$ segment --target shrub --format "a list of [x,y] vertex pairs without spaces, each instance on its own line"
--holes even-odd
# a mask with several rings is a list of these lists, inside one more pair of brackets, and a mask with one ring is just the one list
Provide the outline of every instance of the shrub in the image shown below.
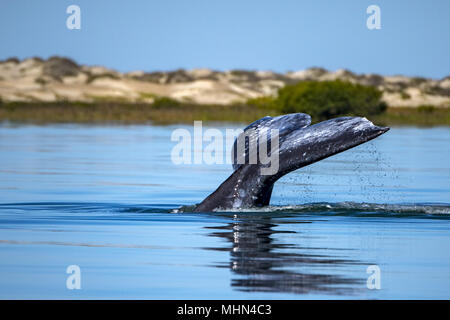
[[417,111],[427,113],[432,113],[435,109],[436,108],[432,105],[420,105],[419,107],[418,105]]
[[381,101],[382,92],[374,87],[361,85],[339,80],[318,82],[316,81],[305,81],[292,85],[288,85],[280,89],[278,93],[278,97],[274,100],[274,104],[277,109],[284,113],[303,112],[309,114],[317,121],[344,115],[367,116],[378,114],[386,110],[387,107],[385,103]]
[[88,78],[86,82],[88,85],[97,79],[105,78],[114,79],[118,79],[120,78],[116,75],[112,73],[106,73],[102,74],[98,74],[96,75],[88,74]]
[[402,91],[401,94],[401,99],[406,100],[411,98],[410,94],[409,94],[406,92]]
[[182,105],[176,100],[172,99],[168,97],[156,97],[152,105],[153,105],[154,108],[170,108],[179,107]]
[[273,97],[269,96],[262,96],[264,97],[260,97],[247,100],[247,102],[246,104],[250,106],[255,107],[262,109],[268,109],[272,110],[277,108],[275,104],[275,101]]
[[55,56],[48,58],[48,60],[44,62],[43,70],[44,74],[52,77],[60,81],[62,77],[72,76],[76,76],[80,71],[80,67],[73,61],[67,58]]

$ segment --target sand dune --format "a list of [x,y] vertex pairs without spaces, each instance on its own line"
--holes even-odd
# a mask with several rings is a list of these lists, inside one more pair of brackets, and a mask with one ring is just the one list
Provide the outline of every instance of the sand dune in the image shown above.
[[18,101],[77,101],[90,102],[106,100],[113,100],[133,102],[152,102],[155,97],[168,97],[181,101],[208,104],[229,104],[267,95],[276,95],[278,89],[287,84],[308,80],[322,81],[340,79],[362,84],[375,86],[383,91],[383,100],[391,107],[416,107],[422,105],[432,105],[438,107],[450,107],[450,76],[439,80],[415,77],[397,76],[382,76],[374,74],[356,74],[344,69],[330,71],[320,68],[314,68],[281,74],[269,71],[257,71],[235,70],[221,72],[207,69],[181,70],[166,72],[151,72],[137,71],[122,73],[100,66],[91,66],[79,65],[68,58],[52,57],[47,60],[31,58],[20,61],[14,58],[0,62],[0,99],[5,102]]

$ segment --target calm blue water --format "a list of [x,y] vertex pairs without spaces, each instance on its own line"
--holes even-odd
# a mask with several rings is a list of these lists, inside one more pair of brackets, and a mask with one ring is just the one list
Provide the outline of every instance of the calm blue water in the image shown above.
[[[288,299],[334,298],[371,299],[450,298],[450,128],[394,128],[376,140],[292,173],[276,183],[270,208],[250,211],[201,214],[175,212],[177,208],[199,202],[231,174],[231,165],[174,165],[170,159],[170,152],[175,143],[170,141],[170,135],[177,126],[86,126],[80,125],[14,126],[3,124],[0,128],[0,298],[63,298],[236,299]],[[81,272],[81,290],[69,290],[66,286],[68,265],[79,265]],[[370,264],[380,267],[381,289],[368,290],[366,283]]]

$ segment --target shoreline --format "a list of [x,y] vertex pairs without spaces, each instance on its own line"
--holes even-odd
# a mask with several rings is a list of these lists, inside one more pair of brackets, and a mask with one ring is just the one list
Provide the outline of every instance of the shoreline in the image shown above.
[[[275,116],[281,114],[278,110],[260,108],[243,103],[228,105],[212,105],[206,104],[184,103],[157,105],[146,103],[100,102],[91,103],[81,102],[20,102],[8,103],[2,102],[0,106],[0,122],[41,124],[62,123],[81,123],[104,124],[108,123],[129,124],[155,123],[161,125],[167,125],[181,123],[191,123],[195,120],[201,120],[207,122],[237,122],[250,123],[265,116]],[[422,108],[402,107],[390,107],[381,114],[369,117],[371,121],[379,125],[396,126],[450,126],[450,108],[440,108],[426,107]],[[313,123],[318,121],[313,118]]]

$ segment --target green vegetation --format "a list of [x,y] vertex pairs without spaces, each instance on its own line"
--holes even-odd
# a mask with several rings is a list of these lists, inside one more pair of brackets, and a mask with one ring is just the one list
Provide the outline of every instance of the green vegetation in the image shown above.
[[157,95],[150,93],[143,92],[139,92],[139,97],[140,99],[138,100],[144,101],[148,99],[153,100],[157,97]]
[[287,113],[302,112],[310,114],[315,122],[339,116],[350,115],[367,117],[376,124],[385,125],[418,125],[422,126],[443,125],[450,125],[450,108],[439,108],[427,105],[416,108],[387,108],[381,100],[381,92],[373,87],[354,84],[342,81],[333,81],[317,82],[305,81],[293,85],[289,85],[279,90],[278,97],[262,97],[249,100],[245,103],[237,103],[230,105],[212,105],[196,104],[192,102],[181,102],[168,98],[146,93],[142,93],[138,102],[134,103],[112,97],[91,97],[95,101],[91,103],[62,101],[49,103],[44,102],[14,103],[8,103],[0,101],[0,121],[39,123],[50,123],[69,122],[82,123],[146,123],[151,122],[160,124],[183,123],[191,123],[195,120],[238,122],[249,123],[267,115],[274,116]]
[[410,94],[407,93],[403,91],[401,93],[401,98],[404,100],[406,100],[411,98]]
[[261,109],[270,110],[279,110],[276,105],[275,103],[276,99],[270,96],[265,96],[263,97],[255,98],[247,100],[246,104],[253,107]]
[[[151,122],[159,124],[188,123],[192,124],[194,120],[237,122],[248,123],[268,115],[275,116],[283,113],[272,109],[257,108],[253,105],[237,104],[229,106],[219,105],[203,105],[179,103],[175,106],[164,106],[155,107],[151,104],[141,103],[99,102],[89,103],[73,102],[41,103],[37,102],[29,103],[0,103],[0,121],[6,121],[24,123],[122,123],[126,124],[137,123],[147,123]],[[416,108],[388,108],[384,113],[368,117],[373,122],[380,125],[416,125],[421,126],[450,125],[450,108],[436,108],[427,106]]]
[[148,103],[126,103],[105,101],[89,103],[79,102],[66,102],[44,103],[37,102],[23,103],[0,103],[0,121],[6,121],[22,123],[36,123],[40,124],[51,123],[120,123],[124,124],[141,123],[171,124],[176,123],[193,123],[194,120],[238,122],[249,123],[267,115],[276,115],[276,112],[267,112],[244,104],[227,106],[221,105],[206,105],[179,103],[175,105],[170,105],[169,100],[163,99],[158,102],[156,106]]
[[418,111],[422,113],[432,113],[437,109],[434,106],[430,105],[422,105],[418,107],[417,110]]
[[97,79],[107,78],[112,79],[118,79],[118,76],[115,75],[111,73],[103,73],[105,74],[95,75],[89,74],[87,81],[88,84],[91,83]]
[[438,108],[431,106],[421,106],[417,108],[407,107],[398,108],[400,107],[388,108],[386,112],[368,119],[372,120],[375,123],[381,125],[389,125],[387,126],[397,125],[408,126],[406,125],[423,126],[450,126],[450,108]]
[[182,105],[179,101],[166,97],[155,97],[153,102],[152,107],[156,109],[170,109],[168,108],[174,109],[178,109],[183,106]]
[[339,116],[349,115],[356,116],[371,116],[379,114],[385,111],[387,107],[385,103],[381,101],[382,92],[374,87],[361,85],[343,81],[337,80],[320,82],[314,81],[305,81],[292,85],[288,85],[280,89],[276,98],[262,98],[249,100],[249,104],[264,109],[274,109],[282,113],[288,113],[301,112],[310,114],[314,121],[319,121]]

